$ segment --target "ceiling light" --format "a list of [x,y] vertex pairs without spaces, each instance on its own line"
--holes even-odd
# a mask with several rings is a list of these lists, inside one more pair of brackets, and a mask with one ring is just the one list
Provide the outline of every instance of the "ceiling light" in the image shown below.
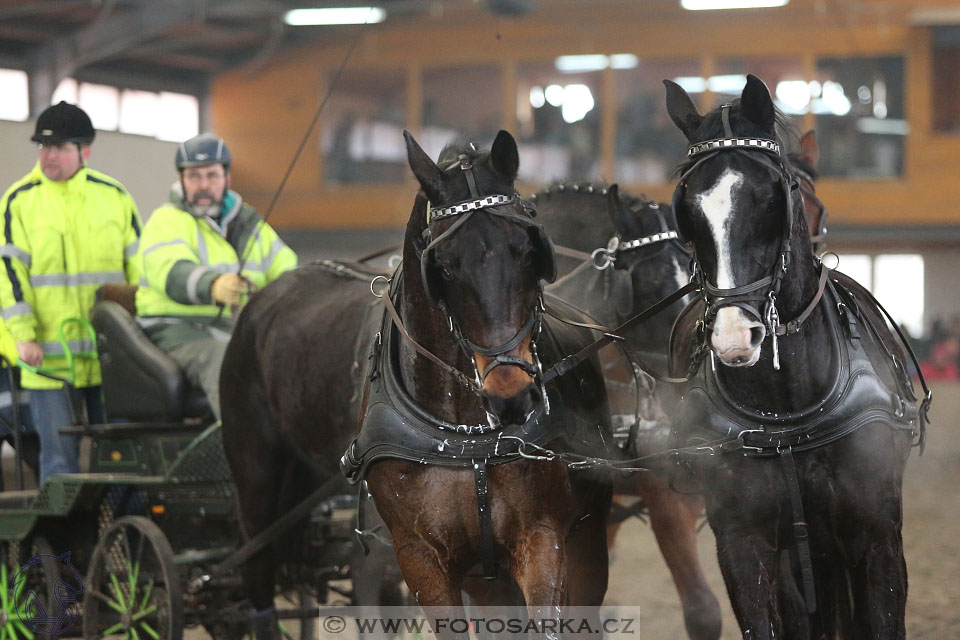
[[346,7],[342,8],[310,8],[294,9],[287,12],[284,17],[285,24],[295,26],[321,26],[359,24],[370,24],[382,22],[386,16],[385,10],[378,7]]
[[566,55],[560,56],[555,59],[555,67],[558,71],[570,73],[575,72],[585,72],[601,70],[606,68],[610,62],[606,55],[598,54],[589,54],[587,55]]
[[778,7],[784,6],[789,3],[789,0],[681,0],[681,5],[684,9],[691,10],[707,10],[740,9]]

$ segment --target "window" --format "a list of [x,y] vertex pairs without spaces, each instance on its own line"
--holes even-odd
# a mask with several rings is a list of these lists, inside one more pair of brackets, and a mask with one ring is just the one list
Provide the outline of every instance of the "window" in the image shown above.
[[762,80],[767,86],[778,108],[788,115],[799,115],[809,111],[811,100],[811,90],[804,76],[802,61],[798,58],[737,58],[719,60],[715,69],[715,75],[707,80],[707,85],[714,94],[714,106],[730,102],[735,98],[739,98],[746,83],[746,74],[753,74]]
[[699,65],[698,61],[655,61],[639,60],[635,68],[614,70],[614,82],[617,93],[617,117],[615,179],[620,182],[653,184],[668,182],[670,173],[675,165],[683,159],[687,144],[685,137],[671,120],[666,110],[662,80],[699,76]]
[[103,130],[117,130],[121,132],[154,137],[163,140],[180,142],[199,134],[199,101],[196,96],[169,92],[155,92],[125,89],[121,90],[115,87],[78,82],[71,77],[63,80],[54,92],[51,103],[57,105],[61,100],[80,105],[90,116],[95,128]]
[[95,128],[103,130],[114,130],[118,129],[120,113],[119,91],[116,87],[87,83],[80,83],[78,93],[78,104],[89,116]]
[[960,26],[934,27],[932,36],[933,48],[932,90],[933,110],[932,124],[935,131],[947,133],[960,133]]
[[27,74],[23,71],[8,69],[0,69],[0,96],[4,96],[0,102],[0,119],[6,120],[25,121],[29,116],[29,106]]
[[541,184],[556,180],[598,180],[601,174],[600,145],[600,107],[598,103],[601,78],[599,71],[577,71],[556,62],[523,64],[518,67],[518,80],[517,113],[521,179]]
[[424,70],[422,81],[423,102],[421,109],[422,126],[417,140],[432,159],[436,159],[445,145],[458,135],[476,143],[481,148],[488,147],[501,127],[503,119],[503,97],[501,73],[497,67],[487,66],[465,66]]
[[922,256],[917,254],[886,254],[874,256],[873,255],[839,255],[839,271],[852,277],[865,287],[871,291],[892,316],[896,322],[905,326],[911,335],[918,337],[923,334],[924,300],[924,261]]
[[336,91],[330,99],[322,133],[321,149],[326,158],[325,181],[329,184],[402,183],[408,171],[405,145],[402,132],[406,124],[405,108],[406,82],[404,73],[397,70],[355,70],[341,77]]
[[901,57],[822,59],[818,61],[818,78],[812,107],[816,118],[817,137],[821,144],[820,171],[822,176],[864,178],[889,178],[903,175],[905,138],[908,132],[904,106],[904,63]]

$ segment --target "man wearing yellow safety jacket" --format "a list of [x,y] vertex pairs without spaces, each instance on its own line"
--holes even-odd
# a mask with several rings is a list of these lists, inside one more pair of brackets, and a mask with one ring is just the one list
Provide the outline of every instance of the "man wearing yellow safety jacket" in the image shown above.
[[136,299],[138,320],[148,337],[178,363],[192,384],[203,389],[216,417],[220,418],[219,391],[219,371],[233,324],[233,317],[248,294],[266,285],[297,264],[297,256],[264,220],[230,188],[231,154],[223,140],[211,134],[202,134],[180,144],[174,162],[181,176],[171,193],[171,200],[153,212],[144,228],[140,246],[141,277]]
[[[77,317],[87,319],[94,303],[96,290],[103,284],[134,282],[140,221],[134,201],[122,185],[110,177],[86,167],[95,133],[89,116],[77,106],[62,102],[45,110],[38,118],[33,141],[40,144],[38,163],[31,172],[8,189],[0,201],[3,218],[3,243],[0,247],[0,302],[7,327],[15,340],[19,359],[28,365],[54,369],[67,365],[59,335],[62,320]],[[72,404],[58,382],[24,370],[21,385],[31,391],[31,414],[40,439],[40,482],[52,475],[78,471],[76,437],[59,435],[59,429],[77,422],[72,407],[85,410],[91,422],[105,421],[99,363],[94,359],[75,360],[75,398]],[[78,324],[65,325],[64,334],[71,352],[91,351],[94,346]]]

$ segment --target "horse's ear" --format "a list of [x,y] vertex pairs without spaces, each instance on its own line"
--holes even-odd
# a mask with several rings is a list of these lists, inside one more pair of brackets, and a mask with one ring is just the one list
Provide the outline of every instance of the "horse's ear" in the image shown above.
[[741,95],[741,106],[743,115],[752,122],[771,134],[774,134],[775,120],[775,109],[769,91],[763,81],[751,74],[747,76],[747,83]]
[[685,90],[673,81],[664,78],[663,82],[666,88],[666,106],[668,113],[673,121],[688,139],[692,143],[703,120],[692,100]]
[[811,129],[800,138],[800,159],[811,167],[817,170],[820,154],[820,149],[815,136],[815,131]]
[[497,135],[492,145],[490,155],[490,163],[492,168],[502,177],[512,184],[517,178],[519,167],[519,156],[516,141],[510,133],[504,130],[500,130]]
[[441,180],[442,172],[435,162],[433,162],[408,131],[404,130],[403,134],[405,140],[409,165],[427,197],[432,202],[437,203],[441,201],[442,191],[442,184]]
[[611,221],[616,229],[621,209],[621,200],[619,194],[619,188],[617,182],[609,185],[606,195],[607,212]]

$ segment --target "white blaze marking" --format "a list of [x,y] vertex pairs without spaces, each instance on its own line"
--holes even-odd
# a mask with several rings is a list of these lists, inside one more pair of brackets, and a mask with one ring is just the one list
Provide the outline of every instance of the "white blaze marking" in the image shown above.
[[698,203],[705,216],[713,234],[717,249],[717,277],[716,286],[720,288],[732,288],[736,286],[733,279],[732,262],[729,244],[729,233],[730,217],[733,207],[733,189],[743,182],[742,176],[731,169],[727,169],[712,188],[698,197]]

